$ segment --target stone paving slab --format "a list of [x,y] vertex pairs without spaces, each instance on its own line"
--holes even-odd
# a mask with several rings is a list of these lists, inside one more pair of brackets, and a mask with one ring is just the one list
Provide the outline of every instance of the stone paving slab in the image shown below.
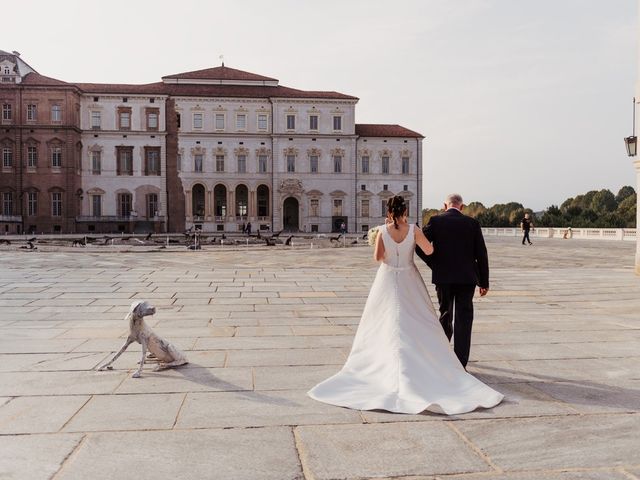
[[586,417],[577,416],[499,420],[481,420],[473,422],[456,422],[456,427],[496,465],[504,470],[517,470],[632,466],[640,464],[640,441],[638,435],[640,427],[640,414],[630,415],[598,415]]
[[67,458],[82,440],[82,434],[59,434],[55,435],[0,435],[0,451],[2,455],[0,459],[0,478],[4,480],[48,480],[53,477]]
[[65,426],[63,430],[69,432],[108,431],[171,429],[175,423],[178,412],[184,400],[185,394],[133,394],[129,395],[94,395],[73,418]]
[[351,423],[362,423],[359,412],[346,409],[337,408],[312,400],[306,395],[306,391],[292,390],[291,391],[261,392],[189,393],[183,406],[175,428],[201,428],[259,427],[281,425],[295,425]]
[[17,397],[0,409],[0,435],[9,434],[43,433],[59,431],[73,416],[80,409],[86,404],[90,397],[85,395],[69,396]]
[[315,480],[350,479],[358,479],[377,476],[424,475],[440,473],[484,472],[494,470],[467,445],[461,437],[441,422],[357,425],[330,425],[297,427],[295,431],[300,451],[300,456],[304,470]]
[[85,440],[57,476],[55,480],[106,480],[132,478],[143,480],[156,480],[163,478],[178,480],[211,479],[239,480],[256,478],[268,480],[298,480],[303,478],[297,456],[292,433],[288,428],[276,427],[257,429],[204,430],[178,431],[98,433],[88,434]]

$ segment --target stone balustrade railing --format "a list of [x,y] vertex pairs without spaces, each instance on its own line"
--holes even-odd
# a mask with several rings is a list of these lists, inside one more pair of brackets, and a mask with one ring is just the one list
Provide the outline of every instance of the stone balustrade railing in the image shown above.
[[[636,241],[637,233],[637,229],[623,228],[607,228],[603,229],[591,228],[572,228],[542,227],[533,229],[530,233],[530,237],[546,238],[575,239],[606,240],[631,241]],[[512,227],[505,228],[489,227],[484,227],[482,229],[484,236],[494,236],[517,237],[522,235],[520,228]]]

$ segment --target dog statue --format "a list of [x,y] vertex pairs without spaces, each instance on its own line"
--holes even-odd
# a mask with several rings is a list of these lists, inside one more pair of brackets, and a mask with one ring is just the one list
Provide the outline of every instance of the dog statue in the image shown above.
[[150,352],[149,358],[155,358],[160,363],[154,368],[154,372],[187,364],[188,362],[184,354],[173,345],[160,337],[152,331],[150,327],[144,322],[144,317],[155,314],[156,308],[145,301],[137,301],[132,304],[128,313],[125,318],[129,323],[129,334],[122,347],[113,357],[110,361],[98,368],[99,371],[110,370],[114,368],[111,365],[128,347],[131,343],[136,342],[140,343],[142,347],[142,356],[139,364],[139,368],[133,373],[132,378],[139,378],[141,375],[147,352]]

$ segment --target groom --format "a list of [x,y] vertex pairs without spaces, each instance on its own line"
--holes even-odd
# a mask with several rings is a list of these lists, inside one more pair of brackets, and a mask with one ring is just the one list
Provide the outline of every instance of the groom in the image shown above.
[[489,288],[489,270],[487,252],[480,225],[476,220],[461,213],[463,206],[462,196],[456,194],[449,194],[444,205],[445,212],[431,218],[423,230],[426,237],[433,243],[434,253],[428,257],[416,246],[416,252],[432,270],[432,281],[436,286],[440,315],[440,321],[449,341],[454,335],[454,351],[465,369],[469,358],[473,317],[473,298],[476,284],[478,285],[480,297],[486,295]]

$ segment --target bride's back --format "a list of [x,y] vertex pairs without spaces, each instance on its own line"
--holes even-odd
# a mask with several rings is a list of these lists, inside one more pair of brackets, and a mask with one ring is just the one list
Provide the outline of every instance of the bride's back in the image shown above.
[[385,253],[384,263],[393,267],[405,267],[410,266],[413,262],[413,256],[415,248],[415,242],[413,228],[413,224],[404,223],[398,223],[397,227],[393,224],[389,224],[381,226],[382,235],[382,239],[384,243]]

